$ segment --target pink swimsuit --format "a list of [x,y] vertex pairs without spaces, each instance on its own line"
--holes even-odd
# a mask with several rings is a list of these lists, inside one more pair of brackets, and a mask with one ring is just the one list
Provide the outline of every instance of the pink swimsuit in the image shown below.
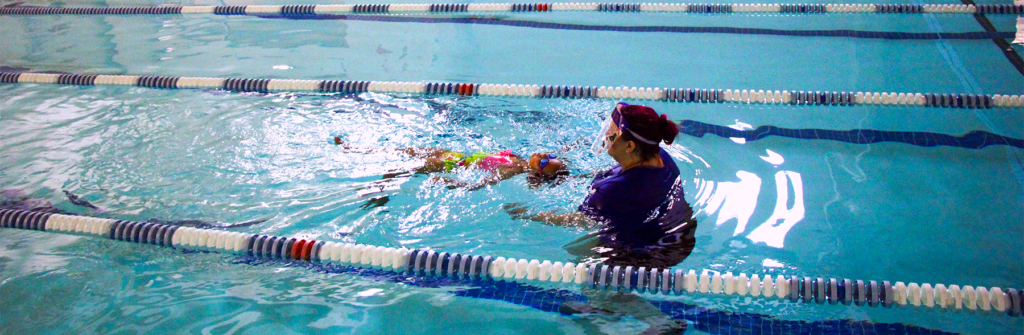
[[480,160],[477,164],[479,168],[485,170],[490,171],[494,171],[503,166],[510,166],[514,163],[511,158],[513,155],[510,150],[506,150],[486,157]]

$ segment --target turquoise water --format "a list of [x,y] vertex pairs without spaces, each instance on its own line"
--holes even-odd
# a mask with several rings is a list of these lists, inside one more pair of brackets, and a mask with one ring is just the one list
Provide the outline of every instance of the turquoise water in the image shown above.
[[[0,185],[77,214],[129,220],[201,220],[223,224],[268,220],[234,231],[530,259],[574,261],[561,246],[588,232],[514,220],[501,210],[504,204],[523,203],[536,210],[573,210],[585,195],[589,180],[576,177],[558,186],[531,188],[521,176],[478,191],[450,190],[422,175],[381,181],[382,174],[418,163],[402,154],[345,152],[330,141],[335,134],[362,148],[437,147],[466,152],[506,149],[521,153],[556,150],[593,136],[612,101],[387,95],[248,94],[221,91],[2,84],[0,97]],[[990,40],[887,40],[749,35],[597,32],[460,24],[389,23],[345,20],[296,20],[198,15],[194,16],[0,16],[0,65],[12,69],[107,74],[638,86],[1010,94],[1024,93],[1022,78]],[[697,248],[675,268],[981,286],[1024,287],[1024,175],[1021,149],[999,146],[972,149],[885,143],[865,145],[775,137],[743,143],[719,137],[681,135],[668,150],[679,163],[687,199],[698,213]],[[3,230],[0,239],[0,332],[361,333],[434,333],[462,329],[485,333],[637,333],[647,326],[631,317],[567,317],[505,302],[454,296],[449,288],[425,288],[346,274],[327,274],[284,263],[246,264],[234,256],[180,251],[48,233]],[[1021,109],[978,110],[871,106],[833,107],[642,102],[675,119],[734,126],[914,131],[961,135],[974,129],[1024,139]],[[502,14],[504,18],[578,24],[710,26],[813,30],[832,29],[915,32],[983,31],[969,15],[824,15],[802,16],[578,13]],[[685,296],[671,299],[721,310],[772,315],[785,320],[845,319],[908,324],[950,332],[1006,333],[1024,330],[1022,320],[992,313],[954,313],[918,308],[891,309],[809,305],[731,297]],[[583,146],[564,154],[576,174],[612,166],[611,158],[590,154]],[[102,209],[92,210],[70,204],[61,191],[76,193]],[[998,31],[1014,31],[1012,15],[990,16]],[[447,176],[471,182],[484,175],[469,171]],[[367,202],[385,195],[390,199],[381,206]]]

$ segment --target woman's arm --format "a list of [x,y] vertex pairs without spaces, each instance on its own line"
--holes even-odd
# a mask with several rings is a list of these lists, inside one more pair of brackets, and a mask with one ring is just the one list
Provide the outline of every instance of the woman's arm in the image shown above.
[[553,211],[544,211],[532,214],[527,214],[528,208],[517,203],[504,205],[505,211],[511,215],[514,219],[524,219],[550,225],[568,227],[576,227],[586,229],[596,228],[599,224],[580,212],[560,213]]
[[588,229],[596,227],[597,223],[587,217],[580,212],[562,213],[557,213],[553,211],[546,211],[525,216],[526,219],[537,222],[554,226],[573,227]]

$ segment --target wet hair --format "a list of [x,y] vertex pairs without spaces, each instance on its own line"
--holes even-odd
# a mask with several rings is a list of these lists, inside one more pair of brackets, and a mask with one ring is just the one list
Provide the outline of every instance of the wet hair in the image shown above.
[[[624,106],[620,110],[622,116],[630,125],[629,130],[638,134],[646,139],[659,143],[663,141],[667,144],[672,144],[679,131],[678,126],[672,121],[667,119],[666,114],[659,115],[654,109],[647,106],[639,105]],[[653,158],[659,155],[660,151],[660,144],[649,144],[636,139],[630,132],[626,131],[621,133],[624,140],[633,141],[637,146],[640,158],[645,161]]]
[[528,173],[526,180],[530,187],[538,187],[544,184],[549,184],[552,186],[558,185],[565,181],[566,177],[570,175],[569,171],[566,169],[562,169],[552,174],[536,173]]

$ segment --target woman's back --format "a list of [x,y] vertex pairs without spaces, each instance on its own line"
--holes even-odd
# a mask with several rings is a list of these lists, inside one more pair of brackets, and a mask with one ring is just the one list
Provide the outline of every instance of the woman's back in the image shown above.
[[658,222],[661,213],[665,213],[672,187],[678,180],[679,170],[670,156],[663,149],[660,154],[664,164],[662,168],[642,167],[625,170],[619,167],[597,175],[591,187],[590,194],[578,208],[592,219],[605,225],[602,231],[602,242],[611,245],[629,246],[651,244],[658,240],[662,235]]

